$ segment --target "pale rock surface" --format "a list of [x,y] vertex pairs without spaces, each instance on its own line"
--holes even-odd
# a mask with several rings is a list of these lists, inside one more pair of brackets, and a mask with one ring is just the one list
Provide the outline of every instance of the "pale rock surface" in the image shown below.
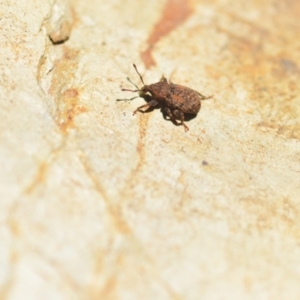
[[[2,0],[0,20],[0,96],[0,221],[0,299],[144,299],[251,299],[300,299],[300,104],[299,3],[295,1],[200,1],[170,0],[158,1],[118,0],[108,1]],[[116,98],[133,97],[131,93],[122,92],[121,87],[131,88],[127,76],[140,85],[139,79],[131,64],[137,64],[147,83],[157,82],[163,73],[175,83],[186,85],[214,98],[203,102],[199,116],[187,122],[189,133],[163,119],[160,110],[134,116],[131,112],[145,101],[141,98],[128,102],[117,102]]]

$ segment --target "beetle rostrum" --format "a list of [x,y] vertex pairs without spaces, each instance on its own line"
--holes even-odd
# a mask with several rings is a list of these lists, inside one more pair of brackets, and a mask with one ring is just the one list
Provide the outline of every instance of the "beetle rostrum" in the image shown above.
[[[140,97],[150,100],[147,103],[137,108],[133,113],[134,114],[139,111],[145,113],[148,108],[161,107],[163,113],[166,118],[166,116],[176,125],[183,125],[186,132],[190,129],[188,127],[184,122],[186,114],[193,115],[197,115],[201,107],[201,100],[212,98],[214,96],[205,96],[198,92],[187,87],[170,82],[163,76],[159,82],[148,85],[145,84],[142,77],[134,63],[133,65],[143,85],[144,86],[140,89],[128,79],[137,88],[136,90],[122,89],[122,91],[138,92]],[[131,100],[139,96],[129,99],[117,99],[120,100]],[[180,123],[177,122],[179,119]]]

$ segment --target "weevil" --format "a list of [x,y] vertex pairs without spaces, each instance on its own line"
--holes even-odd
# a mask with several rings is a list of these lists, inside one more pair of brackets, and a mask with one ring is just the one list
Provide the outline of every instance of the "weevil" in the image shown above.
[[[169,82],[163,75],[159,82],[147,85],[145,84],[142,76],[134,63],[133,66],[138,74],[143,85],[141,89],[128,78],[127,79],[137,88],[136,90],[122,89],[122,91],[138,92],[139,96],[128,99],[117,99],[120,100],[131,100],[140,97],[150,100],[145,104],[137,108],[133,113],[134,116],[138,111],[144,113],[150,108],[161,107],[164,116],[166,116],[176,125],[183,125],[186,132],[189,130],[188,126],[184,123],[185,115],[197,115],[201,107],[201,100],[209,99],[214,96],[205,96],[198,92],[187,87]],[[180,119],[180,123],[176,122]]]

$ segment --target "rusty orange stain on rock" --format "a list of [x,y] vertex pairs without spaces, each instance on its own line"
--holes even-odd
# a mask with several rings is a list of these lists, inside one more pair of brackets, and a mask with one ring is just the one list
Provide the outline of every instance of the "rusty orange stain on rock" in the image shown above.
[[148,46],[146,50],[141,53],[141,58],[145,64],[146,68],[151,68],[150,67],[155,65],[155,62],[152,56],[152,50],[155,44],[163,37],[169,33],[177,27],[186,20],[191,13],[192,9],[191,8],[188,0],[167,0],[164,10],[160,19],[153,29],[147,41]]
[[52,80],[49,92],[55,99],[56,108],[54,117],[63,133],[67,133],[69,128],[74,127],[74,119],[77,115],[87,111],[87,108],[79,104],[80,98],[79,100],[80,93],[79,89],[75,87],[70,87],[66,89],[66,85],[70,82],[75,78],[78,67],[78,61],[79,51],[74,49],[70,49],[66,46],[64,49],[63,55],[60,59],[56,60],[54,64]]
[[69,89],[64,92],[64,96],[68,98],[73,98],[78,97],[79,93],[77,89],[73,88]]
[[74,118],[79,114],[87,111],[87,110],[84,106],[80,105],[78,105],[79,100],[78,95],[79,95],[79,91],[75,88],[71,88],[71,89],[66,90],[61,97],[60,102],[59,108],[57,113],[57,117],[59,121],[59,125],[62,130],[62,131],[66,133],[70,127],[74,127]]
[[31,194],[38,184],[39,185],[42,181],[43,183],[45,178],[45,174],[47,171],[48,167],[48,163],[46,162],[41,162],[41,164],[40,164],[36,174],[32,182],[25,188],[24,192],[27,194]]

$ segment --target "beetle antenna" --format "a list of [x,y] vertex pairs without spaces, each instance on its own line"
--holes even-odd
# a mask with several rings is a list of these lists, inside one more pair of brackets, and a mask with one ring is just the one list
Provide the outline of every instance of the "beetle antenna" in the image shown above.
[[134,67],[141,80],[141,81],[145,87],[145,84],[141,75],[137,69],[136,65],[134,63],[133,65]]
[[136,87],[136,89],[139,89],[137,85],[131,81],[129,77],[127,77],[127,79],[130,83]]

